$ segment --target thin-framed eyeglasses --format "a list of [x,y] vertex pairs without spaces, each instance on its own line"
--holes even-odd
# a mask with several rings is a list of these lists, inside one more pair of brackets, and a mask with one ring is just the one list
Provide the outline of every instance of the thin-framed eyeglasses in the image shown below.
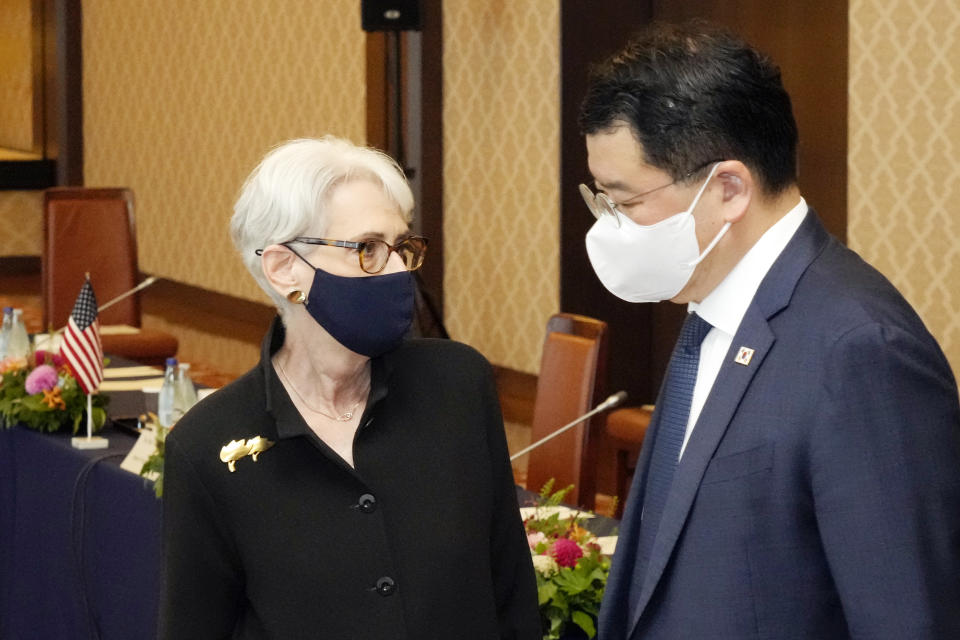
[[599,220],[605,215],[610,216],[617,227],[621,224],[620,217],[616,214],[625,215],[620,207],[629,206],[639,199],[666,188],[681,180],[686,180],[710,165],[720,161],[712,160],[699,166],[686,174],[680,179],[674,179],[667,183],[641,193],[633,195],[619,202],[614,202],[606,193],[600,192],[595,193],[584,182],[579,185],[580,192],[588,208],[595,218]]
[[307,237],[296,237],[290,242],[299,242],[308,244],[339,247],[357,250],[360,267],[365,273],[376,274],[382,271],[386,266],[391,253],[399,255],[405,267],[409,271],[417,270],[423,263],[429,239],[419,236],[408,236],[392,246],[383,240],[375,239],[359,241],[349,241]]

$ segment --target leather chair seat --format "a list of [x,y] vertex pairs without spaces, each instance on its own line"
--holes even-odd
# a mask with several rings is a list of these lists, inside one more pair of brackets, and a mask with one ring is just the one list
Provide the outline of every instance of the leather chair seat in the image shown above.
[[148,329],[140,329],[139,333],[131,334],[105,335],[101,336],[103,350],[108,356],[112,354],[133,360],[148,365],[163,367],[167,358],[176,355],[178,348],[178,341],[176,337],[163,331]]

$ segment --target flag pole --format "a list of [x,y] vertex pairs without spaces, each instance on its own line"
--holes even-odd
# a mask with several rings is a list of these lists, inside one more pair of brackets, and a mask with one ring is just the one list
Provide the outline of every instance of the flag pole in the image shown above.
[[87,395],[87,419],[86,436],[75,436],[71,438],[71,444],[73,448],[82,449],[101,449],[109,447],[109,442],[107,438],[93,435],[92,399],[93,391]]
[[[96,388],[87,389],[82,385],[83,390],[86,391],[86,413],[87,421],[85,437],[75,436],[71,438],[71,446],[78,449],[102,449],[110,446],[107,438],[93,435],[92,397],[99,387],[102,376],[102,361],[100,362],[101,374],[93,382]],[[92,322],[97,344],[99,344],[99,335],[96,330],[96,313],[95,300],[90,283],[90,275],[87,271],[85,275],[86,281],[81,293],[82,298],[84,290],[89,289],[90,297],[94,306],[94,314]],[[75,309],[71,314],[71,320],[76,310],[76,304]]]

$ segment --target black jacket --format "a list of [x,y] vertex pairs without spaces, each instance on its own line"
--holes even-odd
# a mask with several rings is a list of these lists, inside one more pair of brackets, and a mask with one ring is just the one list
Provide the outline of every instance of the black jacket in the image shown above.
[[[291,640],[297,638],[455,640],[540,637],[535,579],[518,509],[497,396],[489,364],[470,347],[449,341],[413,339],[388,355],[373,360],[370,397],[354,441],[355,470],[329,449],[305,424],[275,374],[269,358],[283,343],[283,327],[277,319],[264,342],[260,365],[194,407],[167,437],[164,504],[165,584],[161,615],[161,637],[173,640],[226,638]],[[249,455],[236,462],[234,473],[218,458],[222,447],[232,440],[249,439],[259,435],[276,443],[253,460]]]

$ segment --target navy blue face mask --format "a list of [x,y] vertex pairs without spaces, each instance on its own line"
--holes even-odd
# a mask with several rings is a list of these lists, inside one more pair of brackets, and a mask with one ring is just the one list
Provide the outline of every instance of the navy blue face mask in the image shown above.
[[305,305],[308,312],[328,333],[344,346],[356,353],[370,357],[376,357],[398,348],[412,323],[414,308],[414,281],[411,271],[361,277],[347,277],[331,274],[315,267],[291,248],[292,252],[314,269],[314,277]]

